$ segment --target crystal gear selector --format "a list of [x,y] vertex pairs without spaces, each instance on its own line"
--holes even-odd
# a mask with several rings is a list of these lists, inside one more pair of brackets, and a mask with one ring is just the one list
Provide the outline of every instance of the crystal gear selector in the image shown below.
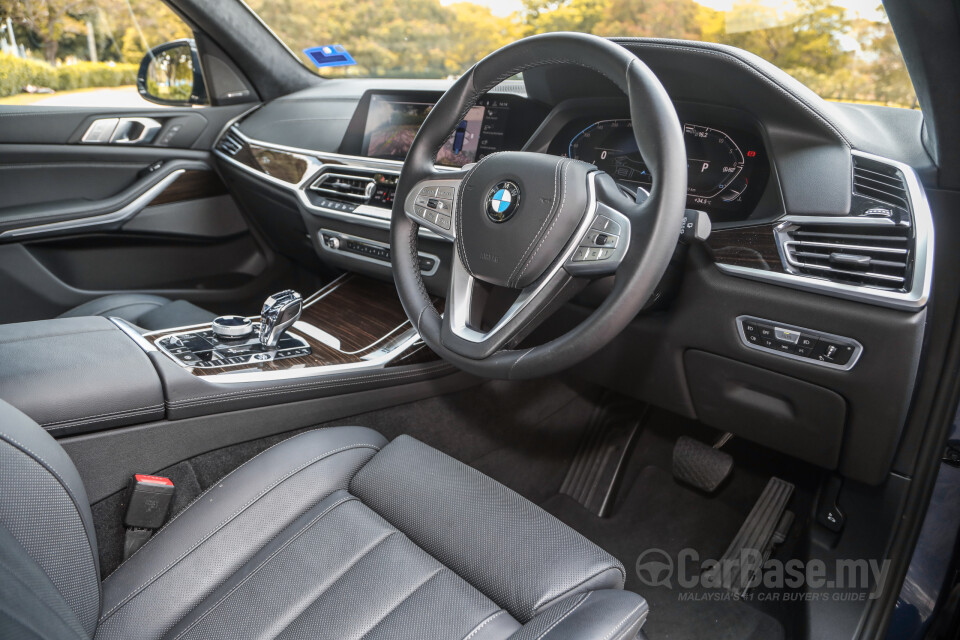
[[301,295],[293,290],[286,290],[272,295],[265,301],[261,313],[259,337],[261,344],[268,349],[276,348],[282,334],[299,319],[303,306]]

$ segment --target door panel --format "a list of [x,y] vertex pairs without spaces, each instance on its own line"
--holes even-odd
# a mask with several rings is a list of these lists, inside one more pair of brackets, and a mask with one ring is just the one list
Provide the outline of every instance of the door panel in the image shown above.
[[[256,312],[236,305],[260,295],[287,266],[259,240],[216,172],[208,148],[230,119],[249,109],[250,105],[196,109],[149,109],[145,110],[22,108],[0,110],[0,287],[6,302],[0,306],[0,323],[50,318],[89,299],[116,292],[140,291],[189,300],[214,311]],[[89,144],[80,141],[88,125],[101,117],[145,117],[155,118],[164,127],[151,145]],[[182,125],[165,141],[164,132],[177,124]]]

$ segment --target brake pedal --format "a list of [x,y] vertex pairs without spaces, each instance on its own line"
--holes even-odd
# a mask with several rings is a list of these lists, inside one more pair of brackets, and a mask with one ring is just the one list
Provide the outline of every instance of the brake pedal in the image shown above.
[[772,477],[736,535],[718,563],[703,573],[703,583],[720,587],[737,596],[743,596],[752,585],[755,578],[772,553],[774,547],[785,540],[794,519],[794,514],[785,509],[794,491],[794,485],[776,477]]
[[687,436],[682,436],[677,439],[674,447],[672,461],[672,472],[676,479],[707,493],[713,493],[731,473],[734,463],[732,456],[714,447],[707,445]]

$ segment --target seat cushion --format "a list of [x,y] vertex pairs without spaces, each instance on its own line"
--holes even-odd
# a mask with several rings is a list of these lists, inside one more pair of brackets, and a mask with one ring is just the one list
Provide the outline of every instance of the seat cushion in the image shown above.
[[[401,438],[388,445],[380,434],[358,426],[311,431],[280,443],[229,474],[178,515],[104,581],[102,611],[95,637],[102,640],[128,638],[185,640],[189,638],[409,638],[499,640],[510,638],[632,638],[646,615],[646,603],[638,595],[616,590],[622,585],[622,567],[613,558],[505,487],[411,438]],[[487,540],[493,527],[500,542]],[[440,530],[433,538],[425,532],[433,527]]]
[[74,317],[91,316],[118,317],[150,331],[200,324],[212,321],[216,315],[188,302],[182,300],[172,301],[164,297],[145,294],[113,294],[88,301],[63,313],[58,317]]

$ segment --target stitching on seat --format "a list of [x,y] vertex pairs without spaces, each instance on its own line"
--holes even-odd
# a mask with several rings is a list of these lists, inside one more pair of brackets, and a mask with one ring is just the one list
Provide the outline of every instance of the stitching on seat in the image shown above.
[[[115,573],[129,560],[143,549],[148,546],[150,542],[157,539],[160,533],[175,522],[178,518],[189,510],[192,506],[203,498],[211,491],[234,474],[238,472],[244,467],[276,447],[300,437],[303,437],[314,433],[328,429],[328,427],[322,427],[280,441],[257,454],[239,466],[209,487],[195,498],[186,506],[156,532],[151,538],[128,558],[121,563],[110,575]],[[378,451],[380,450],[373,445],[369,445]]]
[[276,481],[220,523],[211,531],[189,549],[134,590],[100,618],[101,624],[161,576],[181,561],[224,528],[228,524],[268,493],[287,480],[308,467],[320,461],[339,453],[354,449],[369,448],[379,452],[378,446],[362,443],[343,447],[327,452],[308,461]]
[[274,638],[279,637],[285,629],[295,622],[301,616],[323,595],[334,585],[336,584],[366,557],[395,534],[400,534],[399,529],[393,528],[384,536],[378,540],[365,552],[353,560],[345,567],[341,571],[330,583],[324,591],[320,593],[296,616],[275,634]]
[[556,596],[539,606],[535,607],[535,612],[541,611],[550,606],[551,603],[557,602],[568,596],[571,592],[587,583],[606,572],[611,570],[615,570],[621,575],[621,579],[625,582],[626,577],[625,572],[620,566],[614,565],[602,569],[589,576],[583,580],[565,590]]
[[358,499],[354,496],[348,495],[338,500],[313,518],[293,536],[261,562],[257,567],[232,588],[215,604],[202,614],[173,639],[179,640],[216,609],[241,587],[251,579],[277,555],[284,550],[304,533],[315,525],[319,520],[344,503]]
[[637,611],[643,607],[646,603],[645,601],[641,601],[633,610],[628,613],[626,617],[613,628],[608,634],[604,636],[603,640],[609,640],[617,633],[621,626],[625,624]]
[[500,610],[489,616],[473,629],[468,635],[463,638],[463,640],[470,640],[478,633],[488,624],[494,619],[506,611],[500,608]]
[[449,571],[451,570],[444,565],[440,564],[434,571],[423,580],[413,589],[409,592],[398,602],[394,605],[372,625],[365,631],[362,637],[366,637],[373,629],[377,628],[380,624],[409,599],[437,576],[445,569]]
[[[70,489],[67,482],[63,478],[44,458],[34,452],[28,447],[24,445],[7,433],[0,431],[0,438],[8,443],[12,444],[41,464],[47,472],[57,480],[68,497],[73,502],[76,513],[81,522],[91,555],[91,561],[99,579],[99,564],[98,555],[94,548],[88,532],[87,524],[84,520],[79,502],[74,494]],[[98,584],[98,599],[102,599],[102,591],[101,584]]]
[[582,596],[580,600],[568,611],[555,621],[534,640],[541,640],[558,625],[575,611],[592,595],[592,592],[588,592]]

